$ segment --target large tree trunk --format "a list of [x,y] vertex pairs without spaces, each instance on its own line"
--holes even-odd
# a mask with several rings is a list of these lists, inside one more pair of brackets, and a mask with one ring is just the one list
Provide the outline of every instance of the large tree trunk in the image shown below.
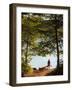
[[26,48],[25,59],[25,64],[29,63],[28,62],[28,58],[27,60],[28,54],[28,40],[27,42]]
[[27,41],[26,44],[26,49],[25,58],[25,62],[26,66],[28,63],[28,53],[29,41],[29,28],[30,30],[29,23],[29,15],[27,19],[28,23],[27,24],[28,26],[26,38],[27,38],[26,41]]
[[56,18],[57,16],[55,14],[55,25],[56,23],[55,28],[56,38],[56,42],[57,54],[57,74],[59,74],[59,50],[58,41],[58,37],[57,33],[58,35],[57,28],[57,19]]

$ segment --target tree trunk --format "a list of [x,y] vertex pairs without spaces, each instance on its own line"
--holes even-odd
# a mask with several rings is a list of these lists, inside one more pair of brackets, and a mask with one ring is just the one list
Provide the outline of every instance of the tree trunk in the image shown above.
[[29,63],[28,62],[27,58],[28,56],[28,40],[27,43],[26,48],[25,59],[25,64]]
[[58,41],[57,28],[57,23],[56,14],[55,16],[55,25],[56,23],[55,28],[56,38],[56,42],[57,54],[57,74],[59,74],[59,50]]
[[29,30],[30,28],[29,27],[29,15],[27,19],[28,19],[27,21],[28,21],[27,25],[28,23],[27,35],[27,40],[26,38],[27,43],[26,44],[26,48],[25,59],[25,63],[27,66],[28,62],[28,53],[29,41]]

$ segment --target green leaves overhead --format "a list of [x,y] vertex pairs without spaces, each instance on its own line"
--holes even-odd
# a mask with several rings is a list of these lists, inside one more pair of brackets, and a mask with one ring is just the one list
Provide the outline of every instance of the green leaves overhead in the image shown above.
[[63,15],[51,14],[22,14],[22,35],[21,33],[22,37],[21,35],[22,40],[21,38],[22,49],[22,53],[27,60],[29,59],[27,58],[31,56],[29,55],[34,55],[47,56],[45,55],[56,53],[57,55],[57,51],[56,48],[57,50],[56,44],[57,46],[56,40],[56,36],[55,25],[57,29],[57,34],[58,42],[59,50],[60,52],[58,53],[62,53],[63,43]]

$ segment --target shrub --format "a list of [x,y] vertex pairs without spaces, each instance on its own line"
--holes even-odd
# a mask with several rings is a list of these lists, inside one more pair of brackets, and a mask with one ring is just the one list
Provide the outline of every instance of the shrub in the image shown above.
[[27,74],[31,74],[33,72],[33,68],[28,64],[22,63],[22,72],[26,73]]

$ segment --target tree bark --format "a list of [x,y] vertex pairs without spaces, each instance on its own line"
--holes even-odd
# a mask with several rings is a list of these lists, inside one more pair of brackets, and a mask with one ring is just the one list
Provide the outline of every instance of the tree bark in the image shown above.
[[58,37],[57,32],[58,34],[57,29],[57,23],[56,14],[55,17],[55,25],[56,23],[55,28],[56,38],[56,42],[57,54],[57,74],[59,74],[59,50],[58,41]]
[[29,25],[29,15],[27,19],[28,19],[27,22],[28,20],[27,26],[28,24],[27,34],[27,38],[26,42],[27,41],[26,45],[26,49],[25,58],[25,62],[27,66],[28,62],[28,53],[29,41],[29,28],[30,30]]

